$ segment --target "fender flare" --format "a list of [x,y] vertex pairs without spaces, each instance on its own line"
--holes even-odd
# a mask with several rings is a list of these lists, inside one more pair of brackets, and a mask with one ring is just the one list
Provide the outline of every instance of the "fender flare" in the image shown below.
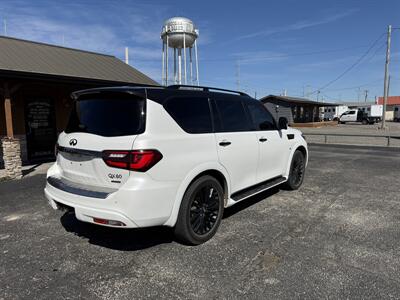
[[291,152],[290,152],[288,161],[285,173],[284,172],[284,177],[289,178],[290,168],[293,156],[296,150],[301,146],[305,148],[306,152],[306,168],[308,164],[309,153],[307,145],[305,142],[303,142],[297,141],[291,148]]
[[170,216],[166,222],[162,225],[174,227],[178,217],[180,207],[184,194],[191,183],[194,179],[202,173],[209,171],[217,171],[221,173],[225,177],[227,188],[226,194],[229,195],[230,187],[230,181],[228,173],[226,169],[221,165],[214,162],[207,162],[209,163],[204,163],[200,165],[193,169],[189,172],[181,183],[177,191],[173,206],[171,212]]

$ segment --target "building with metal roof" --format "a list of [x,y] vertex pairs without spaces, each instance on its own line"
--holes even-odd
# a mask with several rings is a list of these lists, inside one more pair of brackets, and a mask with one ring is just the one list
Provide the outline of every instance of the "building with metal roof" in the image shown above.
[[319,102],[304,98],[272,95],[268,95],[260,99],[260,100],[268,110],[272,113],[276,120],[279,120],[280,117],[286,117],[290,124],[298,123],[317,122],[321,121],[320,118],[320,108],[323,107],[334,106],[338,106],[338,103]]
[[42,43],[0,36],[0,99],[2,99],[0,107],[0,138],[2,142],[0,149],[0,168],[4,163],[10,177],[20,176],[20,162],[32,162],[50,158],[54,156],[53,151],[57,136],[65,127],[72,104],[70,95],[73,91],[96,87],[130,85],[159,85],[157,82],[138,70],[126,64],[114,56]]

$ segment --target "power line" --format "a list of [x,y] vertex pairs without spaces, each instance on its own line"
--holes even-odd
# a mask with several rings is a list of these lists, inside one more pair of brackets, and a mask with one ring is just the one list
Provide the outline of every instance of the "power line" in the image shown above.
[[382,33],[377,40],[375,40],[363,55],[354,63],[338,76],[310,94],[311,95],[317,93],[317,92],[326,88],[340,79],[349,72],[361,62],[369,53],[381,39],[385,34],[386,33]]
[[378,79],[367,83],[358,85],[356,86],[340,88],[335,89],[331,89],[325,90],[330,92],[334,91],[351,90],[356,89],[367,86],[373,86],[378,85],[377,83],[381,84],[382,83],[382,79]]

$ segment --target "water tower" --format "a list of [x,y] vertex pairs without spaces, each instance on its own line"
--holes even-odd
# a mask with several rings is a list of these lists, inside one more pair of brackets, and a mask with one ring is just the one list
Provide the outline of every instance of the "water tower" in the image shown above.
[[[177,84],[188,84],[192,85],[196,84],[199,85],[198,56],[197,51],[197,44],[196,40],[200,32],[195,27],[193,22],[189,19],[182,17],[174,17],[165,21],[161,34],[162,43],[162,81],[163,85],[169,85],[170,83]],[[173,60],[173,78],[169,78],[169,48],[172,48]],[[187,57],[186,50],[188,47],[189,69],[189,79],[187,73]],[[193,49],[194,47],[195,71],[195,77],[194,79],[193,60]],[[183,74],[182,71],[182,54],[183,56]]]

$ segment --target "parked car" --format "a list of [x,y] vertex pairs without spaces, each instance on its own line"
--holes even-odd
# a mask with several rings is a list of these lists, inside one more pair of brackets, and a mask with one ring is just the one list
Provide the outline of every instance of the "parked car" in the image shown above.
[[158,87],[118,87],[84,90],[73,93],[75,104],[65,131],[59,134],[56,163],[48,170],[45,195],[54,209],[74,210],[77,220],[117,228],[135,228],[161,225],[173,227],[177,239],[188,244],[200,244],[211,238],[215,233],[221,221],[224,209],[263,191],[282,184],[293,191],[302,185],[308,158],[307,144],[300,131],[288,127],[286,118],[280,118],[278,124],[260,102],[243,93],[204,87],[171,86],[166,88]]
[[361,109],[352,109],[347,111],[340,116],[339,123],[344,124],[348,122],[360,122],[363,124],[373,124],[381,121],[382,114],[381,105],[371,105],[371,109],[366,112]]

